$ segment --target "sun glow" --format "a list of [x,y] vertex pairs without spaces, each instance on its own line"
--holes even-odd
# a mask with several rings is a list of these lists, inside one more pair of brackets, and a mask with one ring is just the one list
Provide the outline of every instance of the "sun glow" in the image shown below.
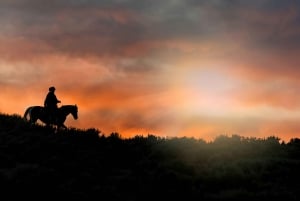
[[238,84],[236,80],[234,80],[227,75],[217,71],[213,70],[190,69],[180,73],[180,77],[178,81],[181,84],[182,96],[183,94],[181,108],[182,113],[187,113],[196,115],[203,114],[210,116],[223,116],[229,113],[234,113],[237,109],[235,105],[235,101],[233,92]]

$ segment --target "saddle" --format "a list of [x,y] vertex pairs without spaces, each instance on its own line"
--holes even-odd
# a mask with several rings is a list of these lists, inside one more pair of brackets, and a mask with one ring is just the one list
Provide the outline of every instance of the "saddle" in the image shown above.
[[57,121],[57,117],[58,109],[56,109],[44,107],[44,112],[47,117],[48,117],[48,121],[51,123],[55,123]]

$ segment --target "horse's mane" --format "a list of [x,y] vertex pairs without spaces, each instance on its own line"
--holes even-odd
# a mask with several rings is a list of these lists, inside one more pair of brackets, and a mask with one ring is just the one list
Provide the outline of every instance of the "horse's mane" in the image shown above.
[[59,108],[66,107],[77,107],[77,105],[73,105],[67,104],[69,105],[63,105]]
[[65,109],[69,108],[69,109],[73,108],[77,108],[77,105],[63,105],[58,108],[59,109]]

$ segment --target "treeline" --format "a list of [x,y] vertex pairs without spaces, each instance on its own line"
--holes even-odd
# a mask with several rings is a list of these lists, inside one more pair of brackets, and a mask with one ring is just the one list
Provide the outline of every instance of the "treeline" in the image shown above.
[[163,199],[190,200],[258,200],[267,199],[298,200],[300,196],[299,190],[300,168],[300,139],[292,139],[288,142],[282,142],[275,135],[263,139],[257,138],[247,138],[237,135],[229,136],[221,135],[211,142],[193,138],[181,137],[164,138],[153,135],[143,136],[137,135],[131,138],[122,138],[120,134],[116,133],[105,135],[96,129],[92,128],[86,130],[73,128],[56,132],[52,129],[39,125],[31,125],[23,120],[19,115],[0,114],[0,184],[3,195],[13,200],[19,197],[40,200],[63,198],[70,200],[84,200],[89,199],[108,200],[159,200]]

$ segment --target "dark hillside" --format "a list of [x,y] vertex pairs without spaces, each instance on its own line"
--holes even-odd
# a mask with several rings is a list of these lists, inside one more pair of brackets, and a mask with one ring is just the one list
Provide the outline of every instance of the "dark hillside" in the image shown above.
[[123,139],[117,132],[106,136],[94,128],[83,130],[72,128],[56,133],[51,129],[39,125],[31,126],[18,115],[12,115],[0,114],[0,174],[1,196],[11,200],[23,199],[40,200],[66,199],[71,200],[139,201],[156,200],[244,200],[261,200],[266,199],[299,200],[300,162],[300,139],[293,139],[287,143],[280,143],[280,139],[273,136],[265,139],[246,138],[236,135],[229,137],[220,135],[215,141],[210,143],[192,138],[162,138],[152,135]]

